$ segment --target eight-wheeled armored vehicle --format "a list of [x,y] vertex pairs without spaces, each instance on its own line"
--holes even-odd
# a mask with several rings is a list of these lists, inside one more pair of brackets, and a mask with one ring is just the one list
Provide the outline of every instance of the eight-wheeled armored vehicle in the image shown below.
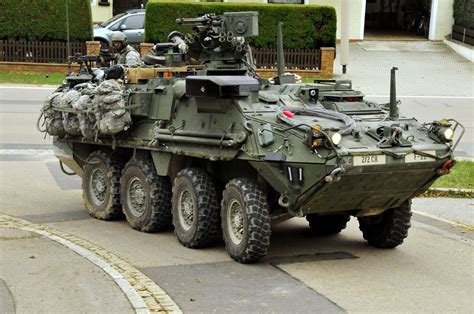
[[55,154],[60,161],[82,178],[84,204],[92,217],[107,220],[118,219],[124,214],[131,227],[144,232],[162,231],[173,226],[179,240],[185,247],[196,248],[207,246],[223,238],[228,252],[234,260],[245,263],[260,261],[266,254],[269,247],[272,221],[305,216],[315,233],[328,234],[341,232],[351,215],[357,217],[364,237],[372,246],[391,249],[402,243],[410,226],[411,199],[427,190],[438,177],[448,173],[454,164],[453,151],[465,128],[454,120],[441,120],[426,124],[399,115],[394,86],[395,67],[392,71],[391,103],[381,105],[365,100],[363,93],[353,90],[350,81],[320,80],[310,84],[296,84],[292,76],[284,75],[282,61],[273,83],[259,78],[253,69],[250,48],[244,37],[258,35],[257,12],[237,12],[218,16],[209,14],[195,19],[179,19],[177,23],[193,25],[193,34],[170,34],[174,41],[156,46],[157,55],[148,57],[148,66],[125,68],[125,76],[118,80],[96,80],[91,72],[77,76],[68,76],[64,85],[48,98],[42,112],[45,122],[41,128],[54,137]]

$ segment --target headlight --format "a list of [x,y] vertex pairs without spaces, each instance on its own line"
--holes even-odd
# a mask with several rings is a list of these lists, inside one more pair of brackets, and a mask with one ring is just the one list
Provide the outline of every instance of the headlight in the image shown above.
[[454,134],[454,130],[451,128],[448,128],[444,129],[443,133],[442,133],[445,139],[449,141],[452,140]]
[[[442,120],[440,121],[433,121],[429,130],[430,137],[431,137],[436,141],[440,140],[438,141],[441,143],[445,143],[449,142],[453,139],[454,135],[454,129],[451,124],[449,120]],[[434,136],[435,138],[432,137]]]
[[338,145],[339,145],[342,139],[342,137],[340,133],[338,132],[331,134],[331,140],[333,144],[337,146]]

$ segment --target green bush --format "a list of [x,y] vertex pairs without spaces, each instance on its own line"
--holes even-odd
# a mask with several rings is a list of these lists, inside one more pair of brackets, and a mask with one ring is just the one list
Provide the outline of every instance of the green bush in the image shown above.
[[[0,39],[7,39],[16,40],[67,41],[66,24],[66,4],[65,0],[0,0]],[[92,39],[92,18],[90,0],[68,0],[69,14],[70,41],[83,41]]]
[[259,37],[246,39],[255,46],[261,48],[274,48],[276,44],[277,25],[279,21],[284,22],[284,48],[294,49],[326,47],[335,47],[336,37],[336,13],[334,8],[328,6],[298,5],[267,4],[251,3],[209,3],[163,2],[149,2],[146,7],[145,30],[145,41],[154,43],[166,41],[167,36],[171,31],[176,30],[187,33],[192,31],[190,26],[176,26],[175,19],[181,17],[198,17],[208,13],[221,14],[225,12],[250,11],[259,11]]
[[456,25],[462,26],[470,29],[474,29],[474,1],[470,0],[454,0],[453,9],[453,13]]

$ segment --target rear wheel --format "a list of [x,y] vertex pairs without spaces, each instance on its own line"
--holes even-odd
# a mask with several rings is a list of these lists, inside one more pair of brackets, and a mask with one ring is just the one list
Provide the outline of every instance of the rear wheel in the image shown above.
[[327,235],[340,233],[344,229],[345,229],[348,222],[350,218],[350,216],[346,214],[330,215],[324,215],[310,214],[306,216],[306,220],[309,222],[309,226],[315,234],[322,235]]
[[85,165],[84,169],[82,185],[84,205],[92,217],[103,220],[113,220],[123,217],[120,201],[120,177],[123,165],[117,157],[109,153],[101,151],[97,151],[90,154]]
[[223,193],[221,212],[222,229],[227,251],[234,260],[243,263],[248,263],[257,262],[266,256],[270,241],[271,230],[268,209],[266,193],[255,183],[247,179],[238,178],[229,181]]
[[121,182],[121,200],[126,218],[131,227],[142,232],[151,232],[163,230],[171,226],[171,188],[169,178],[157,175],[153,161],[149,158],[144,157],[131,160],[126,165],[123,171]]
[[205,247],[217,241],[220,236],[219,213],[219,204],[217,195],[215,185],[212,179],[207,173],[200,169],[194,168],[189,168],[179,171],[174,182],[172,196],[172,209],[173,223],[178,240],[185,246],[191,248]]
[[403,243],[408,234],[408,230],[411,225],[410,220],[412,215],[411,208],[411,200],[408,200],[399,207],[390,209],[379,215],[363,217],[358,218],[359,222],[359,227],[363,234],[364,239],[366,239],[370,245],[380,248],[393,248]]

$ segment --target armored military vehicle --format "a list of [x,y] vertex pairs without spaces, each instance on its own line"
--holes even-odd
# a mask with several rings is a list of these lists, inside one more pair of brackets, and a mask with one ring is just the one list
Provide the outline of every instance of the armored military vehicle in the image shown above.
[[193,25],[193,34],[172,34],[173,41],[157,47],[158,55],[147,59],[153,65],[126,69],[123,80],[97,80],[90,70],[78,76],[68,76],[66,83],[47,99],[43,108],[44,122],[40,129],[54,136],[55,153],[66,173],[63,164],[82,178],[84,204],[91,216],[105,220],[119,219],[123,214],[132,228],[145,232],[163,231],[173,226],[180,243],[192,249],[210,245],[223,238],[228,252],[234,260],[244,263],[256,262],[264,257],[270,244],[271,223],[295,217],[305,217],[316,234],[334,234],[344,229],[351,215],[357,217],[364,237],[372,246],[391,249],[402,243],[410,226],[411,199],[427,190],[437,178],[448,173],[455,163],[452,153],[465,129],[455,120],[441,120],[421,125],[416,119],[399,116],[394,83],[395,69],[392,69],[391,102],[381,105],[365,100],[363,93],[353,90],[350,81],[321,80],[310,84],[295,84],[293,76],[284,74],[280,43],[279,74],[271,83],[258,77],[253,68],[249,45],[245,41],[245,37],[258,35],[257,12],[237,12],[218,16],[209,14],[195,19],[179,19],[177,23]]

